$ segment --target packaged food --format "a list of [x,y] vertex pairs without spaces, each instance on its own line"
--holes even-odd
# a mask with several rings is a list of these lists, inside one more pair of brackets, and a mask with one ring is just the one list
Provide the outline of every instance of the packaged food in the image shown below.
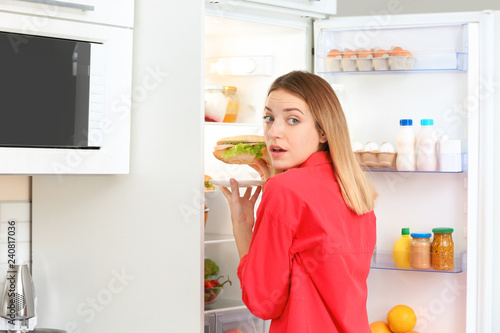
[[207,86],[205,89],[205,121],[210,122],[222,122],[225,116],[227,103],[226,98],[223,93],[223,86]]
[[430,240],[431,234],[429,233],[411,233],[412,240],[411,243],[411,247],[410,264],[412,268],[417,269],[429,269],[431,266],[431,244]]
[[374,50],[369,50],[361,49],[358,54],[358,57],[356,62],[359,71],[371,71],[374,69],[373,64],[373,54]]
[[237,88],[232,86],[223,86],[223,93],[226,99],[227,104],[224,118],[222,122],[228,123],[232,123],[236,122],[239,110],[239,99],[237,93]]
[[336,49],[332,49],[328,54],[326,60],[325,58],[325,62],[326,70],[329,72],[342,71],[341,60],[343,56],[342,52]]
[[432,267],[436,270],[452,270],[454,266],[454,245],[452,237],[453,228],[433,228],[434,237],[431,246],[431,257]]
[[343,58],[341,59],[341,63],[343,71],[356,71],[358,70],[357,66],[358,50],[355,50],[345,49],[343,54]]
[[388,57],[389,59],[389,52],[383,49],[379,49],[374,52],[373,65],[375,70],[389,70]]
[[395,47],[389,52],[388,64],[391,70],[405,70],[412,69],[414,65],[415,59],[410,51],[402,49],[401,47]]
[[397,267],[402,268],[411,268],[410,264],[411,242],[412,240],[410,236],[409,228],[402,228],[401,232],[401,236],[395,243],[393,247],[393,260]]

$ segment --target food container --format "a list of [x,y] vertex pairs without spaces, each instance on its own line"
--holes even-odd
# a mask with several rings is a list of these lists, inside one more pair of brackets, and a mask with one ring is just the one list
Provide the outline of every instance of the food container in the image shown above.
[[396,170],[396,163],[397,153],[382,152],[378,151],[374,152],[374,151],[369,152],[363,151],[356,151],[355,154],[356,159],[361,167],[372,169],[379,169]]
[[207,86],[205,89],[205,121],[210,122],[222,122],[225,116],[227,103],[225,95],[223,93],[223,86]]
[[417,269],[429,269],[431,266],[431,244],[430,240],[431,234],[429,233],[411,233],[412,240],[410,247],[411,252],[410,257],[410,264],[412,268]]
[[325,60],[325,66],[327,71],[329,72],[333,72],[342,71],[341,61],[343,56],[342,52],[336,49],[332,49],[328,54],[326,59]]
[[432,267],[436,270],[452,270],[454,266],[454,245],[452,237],[453,228],[435,228],[431,231],[435,234],[431,246],[431,259]]
[[237,93],[237,88],[233,86],[223,86],[223,93],[226,99],[226,109],[224,118],[222,122],[228,123],[232,123],[236,122],[239,110],[239,99]]
[[206,226],[208,215],[209,209],[205,204],[204,209],[204,225]]

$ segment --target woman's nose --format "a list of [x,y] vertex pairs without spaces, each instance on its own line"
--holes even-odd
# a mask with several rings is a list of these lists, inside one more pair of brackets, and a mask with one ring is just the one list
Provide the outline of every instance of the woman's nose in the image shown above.
[[275,120],[269,130],[268,133],[271,137],[273,137],[277,138],[282,136],[283,131],[283,127],[281,121],[277,120]]

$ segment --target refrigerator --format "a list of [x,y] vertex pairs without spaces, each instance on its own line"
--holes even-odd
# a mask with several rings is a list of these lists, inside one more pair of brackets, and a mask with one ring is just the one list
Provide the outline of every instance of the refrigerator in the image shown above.
[[[295,1],[283,1],[271,10],[262,5],[257,8],[235,4],[230,2],[206,3],[205,30],[205,87],[237,87],[239,110],[236,122],[206,122],[204,127],[205,149],[205,173],[217,180],[226,180],[232,177],[239,180],[258,179],[258,174],[248,166],[224,164],[213,157],[212,152],[217,140],[224,137],[243,134],[262,134],[262,112],[268,87],[276,77],[292,70],[312,71],[326,79],[335,90],[346,115],[353,145],[365,148],[370,142],[379,146],[387,142],[397,149],[397,137],[400,119],[412,119],[415,136],[420,132],[420,119],[432,119],[437,140],[454,140],[459,146],[454,155],[459,161],[458,169],[429,171],[401,171],[373,166],[365,171],[379,193],[374,211],[377,217],[377,242],[368,279],[368,296],[367,305],[369,322],[386,321],[388,310],[399,304],[410,306],[418,316],[415,331],[428,333],[441,332],[491,332],[492,263],[493,187],[491,183],[493,170],[493,122],[496,74],[494,64],[495,32],[499,31],[497,11],[454,13],[344,17],[333,17],[331,8],[312,12],[302,8],[287,8],[283,3],[294,5]],[[229,208],[225,198],[217,188],[204,194],[208,211],[204,242],[204,258],[215,260],[220,267],[220,275],[231,277],[232,285],[224,287],[224,293],[215,303],[205,306],[205,332],[223,332],[236,327],[245,332],[267,332],[270,324],[252,316],[241,301],[241,290],[236,274],[239,259],[232,235]],[[454,268],[449,271],[395,267],[392,255],[393,246],[406,226],[413,232],[430,232],[437,227],[453,227],[454,255]],[[388,61],[373,68],[376,57],[365,63],[339,59],[335,65],[327,54],[332,50],[392,50],[395,46],[411,52],[406,58],[378,59]]]

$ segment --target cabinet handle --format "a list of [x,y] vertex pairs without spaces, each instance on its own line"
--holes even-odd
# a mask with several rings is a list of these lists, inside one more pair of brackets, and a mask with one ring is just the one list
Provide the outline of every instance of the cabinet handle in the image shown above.
[[86,11],[94,11],[94,6],[82,4],[66,2],[65,1],[51,0],[19,0],[17,1],[21,1],[51,5],[65,7],[83,10]]

